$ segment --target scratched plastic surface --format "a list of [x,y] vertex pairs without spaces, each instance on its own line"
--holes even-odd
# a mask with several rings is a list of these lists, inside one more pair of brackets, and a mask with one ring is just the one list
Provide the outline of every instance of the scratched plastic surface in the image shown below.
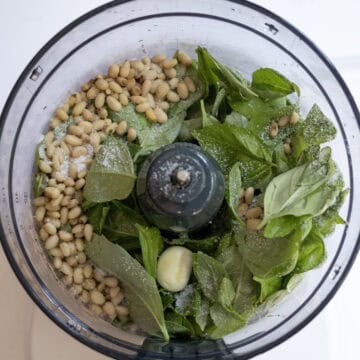
[[[330,298],[343,279],[356,252],[359,229],[359,206],[351,201],[360,198],[359,184],[360,162],[359,131],[357,113],[352,104],[350,95],[338,76],[307,40],[281,20],[251,5],[219,0],[200,0],[164,1],[143,0],[120,4],[112,3],[85,18],[55,40],[38,55],[19,82],[3,114],[0,143],[0,215],[4,247],[15,272],[36,303],[65,330],[88,345],[117,359],[138,358],[246,358],[268,348],[285,339],[311,319]],[[292,293],[271,309],[258,314],[246,328],[230,335],[219,342],[195,342],[163,344],[157,340],[128,334],[93,316],[73,299],[57,280],[46,259],[35,231],[30,200],[35,145],[44,132],[56,106],[88,79],[100,72],[105,72],[108,64],[128,58],[163,52],[171,56],[177,47],[194,55],[196,45],[206,46],[219,59],[249,76],[256,67],[269,66],[279,70],[299,85],[303,94],[301,106],[305,113],[315,101],[334,122],[339,134],[336,141],[332,143],[335,159],[339,165],[351,190],[351,194],[340,214],[349,221],[347,227],[339,226],[334,234],[326,240],[327,259],[323,266],[307,275],[304,280]]]

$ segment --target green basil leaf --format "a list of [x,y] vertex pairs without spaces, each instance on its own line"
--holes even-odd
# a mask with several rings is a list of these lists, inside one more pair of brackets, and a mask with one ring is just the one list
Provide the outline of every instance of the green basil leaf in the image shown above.
[[68,117],[70,118],[65,122],[60,123],[58,126],[57,125],[53,131],[54,133],[54,140],[59,142],[63,140],[65,137],[67,133],[67,130],[70,125],[74,124],[74,120],[72,117]]
[[232,281],[229,279],[224,277],[221,282],[220,285],[218,293],[218,297],[217,299],[220,304],[224,307],[226,308],[231,306],[236,295]]
[[234,218],[241,222],[242,222],[237,213],[237,208],[239,204],[239,197],[242,187],[241,175],[240,164],[236,163],[232,168],[229,174],[227,182],[225,197],[228,205],[231,211]]
[[209,114],[207,114],[205,107],[204,101],[202,99],[200,102],[202,114],[202,127],[204,128],[208,126],[219,124],[219,121],[213,116]]
[[114,199],[124,199],[128,197],[132,191],[134,186],[136,177],[134,171],[133,162],[126,143],[111,136],[110,135],[101,146],[93,162],[87,175],[86,182],[83,193],[84,197],[88,200],[94,202],[103,202],[110,201]]
[[193,268],[194,274],[199,284],[204,295],[211,301],[217,298],[218,291],[221,283],[222,279],[227,276],[226,272],[223,266],[220,262],[213,258],[201,252],[196,253],[198,254],[193,254]]
[[156,279],[157,261],[158,257],[163,248],[163,243],[159,229],[154,227],[151,228],[137,224],[135,226],[139,232],[139,237],[142,253],[142,257],[144,266],[147,272]]
[[303,219],[309,218],[306,216],[300,217],[296,217],[291,215],[287,215],[282,217],[276,218],[269,221],[264,230],[264,236],[268,238],[283,237],[289,234],[305,220]]
[[138,326],[145,331],[156,336],[158,332],[161,331],[165,340],[169,341],[169,336],[165,325],[164,312],[160,295],[154,278],[147,273],[143,267],[120,246],[112,243],[103,236],[94,235],[92,240],[86,244],[86,253],[89,259],[96,265],[118,278],[126,292],[127,299],[131,317]]
[[168,244],[173,245],[180,245],[180,246],[184,245],[189,249],[194,252],[200,251],[208,254],[212,253],[216,250],[220,240],[219,236],[213,236],[208,238],[200,239],[190,239],[186,237],[178,238],[180,239],[165,240]]
[[299,254],[298,261],[296,265],[295,272],[300,273],[308,271],[317,267],[324,261],[325,257],[325,246],[323,240],[319,235],[312,231],[301,244]]
[[33,181],[33,191],[34,197],[38,197],[41,196],[47,184],[48,180],[47,175],[41,172],[39,172],[34,176]]
[[185,317],[179,314],[172,312],[168,313],[166,313],[165,318],[166,327],[168,331],[171,335],[190,335],[195,333],[195,331],[190,321]]
[[225,119],[225,123],[230,124],[235,126],[244,127],[244,128],[247,127],[249,122],[246,117],[245,117],[241,114],[235,111],[233,111],[228,115],[227,115]]
[[226,93],[225,89],[221,88],[217,93],[212,107],[211,114],[212,116],[217,117],[219,113],[219,109],[225,98],[226,94]]
[[202,296],[200,292],[199,291],[195,289],[192,307],[193,307],[193,309],[195,320],[198,325],[202,331],[204,331],[206,327],[208,322],[209,312],[210,308],[209,301],[206,297]]
[[300,90],[298,86],[294,83],[290,81],[283,75],[277,71],[273,69],[269,68],[261,68],[253,72],[252,77],[252,88],[263,98],[268,99],[286,96],[294,92],[296,92],[299,97],[300,95]]
[[210,316],[213,321],[215,326],[207,330],[207,332],[212,339],[219,339],[226,335],[239,329],[246,325],[246,321],[243,316],[233,310],[229,309],[226,309],[218,303],[214,303],[210,308]]
[[232,245],[223,250],[217,258],[224,266],[235,288],[235,295],[233,303],[233,306],[236,311],[244,315],[250,314],[254,310],[254,306],[259,296],[259,286],[253,279],[253,275],[246,265],[244,259],[235,245]]
[[102,234],[103,227],[107,218],[108,212],[109,214],[110,207],[108,203],[99,203],[87,210],[86,213],[88,220],[88,221],[93,227],[94,231],[98,234]]
[[305,121],[299,122],[297,127],[296,132],[292,137],[292,153],[295,158],[299,157],[303,151],[314,145],[319,145],[334,139],[336,135],[336,129],[330,120],[324,115],[319,107],[315,103],[306,117]]
[[254,280],[258,282],[259,283],[261,288],[260,297],[259,301],[262,303],[270,296],[274,294],[276,292],[281,289],[282,285],[282,278],[277,277],[264,279],[254,276]]
[[194,139],[192,135],[193,130],[199,129],[202,128],[202,117],[197,117],[187,120],[185,120],[182,125],[179,135],[179,140],[182,141],[191,141]]
[[175,294],[175,312],[184,316],[192,315],[193,311],[192,307],[193,305],[195,293],[195,289],[193,285],[189,284],[181,291]]

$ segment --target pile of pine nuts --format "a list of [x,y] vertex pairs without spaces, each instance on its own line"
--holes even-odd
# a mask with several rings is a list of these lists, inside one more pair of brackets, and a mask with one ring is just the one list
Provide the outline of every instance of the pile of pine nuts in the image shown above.
[[[178,51],[177,58],[169,59],[164,55],[158,54],[151,59],[147,57],[140,60],[128,61],[110,66],[107,75],[98,75],[83,86],[81,91],[70,96],[62,106],[57,109],[50,123],[50,128],[44,138],[44,148],[46,157],[38,162],[39,171],[47,175],[47,183],[42,195],[34,199],[35,219],[39,227],[39,236],[52,260],[54,268],[61,274],[65,283],[77,297],[97,314],[111,320],[116,317],[127,322],[129,312],[124,303],[124,293],[120,287],[117,279],[104,273],[89,263],[84,252],[86,242],[92,240],[93,230],[81,208],[82,190],[85,184],[87,172],[102,140],[110,133],[126,136],[129,143],[137,138],[136,129],[129,127],[125,120],[117,123],[108,118],[108,110],[118,111],[132,101],[137,112],[143,113],[150,122],[164,123],[168,120],[167,113],[170,104],[185,99],[197,89],[192,78],[186,76],[183,78],[177,77],[176,65],[189,68],[193,60],[185,53]],[[61,139],[56,139],[54,129],[59,125],[68,121],[72,116],[73,124],[67,127],[65,136]],[[84,161],[80,167],[78,161],[81,157]]]
[[257,226],[261,223],[261,218],[263,214],[263,209],[258,206],[254,207],[252,204],[254,199],[254,195],[255,189],[251,187],[241,189],[239,196],[239,204],[237,209],[237,213],[239,217],[246,221],[246,226],[248,230],[255,231],[257,230]]
[[[279,129],[280,128],[290,125],[294,125],[298,122],[299,118],[299,114],[298,113],[294,111],[290,116],[284,116],[278,119],[278,121],[273,121],[270,125],[268,131],[270,138],[274,138],[278,135]],[[288,155],[291,153],[291,149],[290,140],[289,138],[285,139],[283,146],[284,148],[284,153]]]

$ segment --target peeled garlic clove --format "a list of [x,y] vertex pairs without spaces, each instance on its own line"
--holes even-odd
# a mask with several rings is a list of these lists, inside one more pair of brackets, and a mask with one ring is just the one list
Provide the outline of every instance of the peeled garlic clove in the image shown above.
[[177,292],[183,290],[188,283],[192,270],[192,252],[188,249],[184,247],[180,246],[172,246],[167,249],[163,252],[159,258],[157,268],[157,280],[160,285],[165,289],[172,292]]

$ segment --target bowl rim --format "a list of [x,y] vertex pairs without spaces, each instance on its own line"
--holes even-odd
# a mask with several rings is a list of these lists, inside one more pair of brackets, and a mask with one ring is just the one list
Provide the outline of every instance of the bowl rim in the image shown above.
[[[64,36],[80,24],[103,11],[122,4],[133,1],[134,0],[114,0],[97,7],[87,12],[74,20],[53,36],[33,57],[19,76],[8,97],[3,108],[0,118],[0,139],[3,132],[4,125],[10,109],[19,89],[26,78],[31,74],[39,60],[44,54]],[[226,0],[249,8],[271,18],[285,27],[300,38],[304,42],[317,54],[327,67],[335,78],[343,91],[355,116],[359,129],[360,127],[360,114],[353,97],[345,82],[336,68],[329,58],[301,31],[296,27],[280,16],[261,6],[245,0]],[[6,240],[3,226],[0,222],[0,241],[7,259],[14,273],[28,295],[47,317],[68,334],[85,345],[105,355],[115,355],[113,351],[88,339],[77,332],[70,329],[53,314],[37,297],[33,292],[31,286],[26,282],[25,278],[21,275],[21,271],[12,255],[10,247]],[[293,328],[278,338],[247,353],[243,358],[250,358],[266,351],[278,345],[293,336],[315,318],[324,308],[334,296],[347,276],[355,260],[360,249],[360,233],[348,262],[340,275],[336,283],[324,299],[318,304],[316,308]],[[131,345],[128,349],[135,350]],[[209,353],[205,356],[210,356],[214,354]]]

